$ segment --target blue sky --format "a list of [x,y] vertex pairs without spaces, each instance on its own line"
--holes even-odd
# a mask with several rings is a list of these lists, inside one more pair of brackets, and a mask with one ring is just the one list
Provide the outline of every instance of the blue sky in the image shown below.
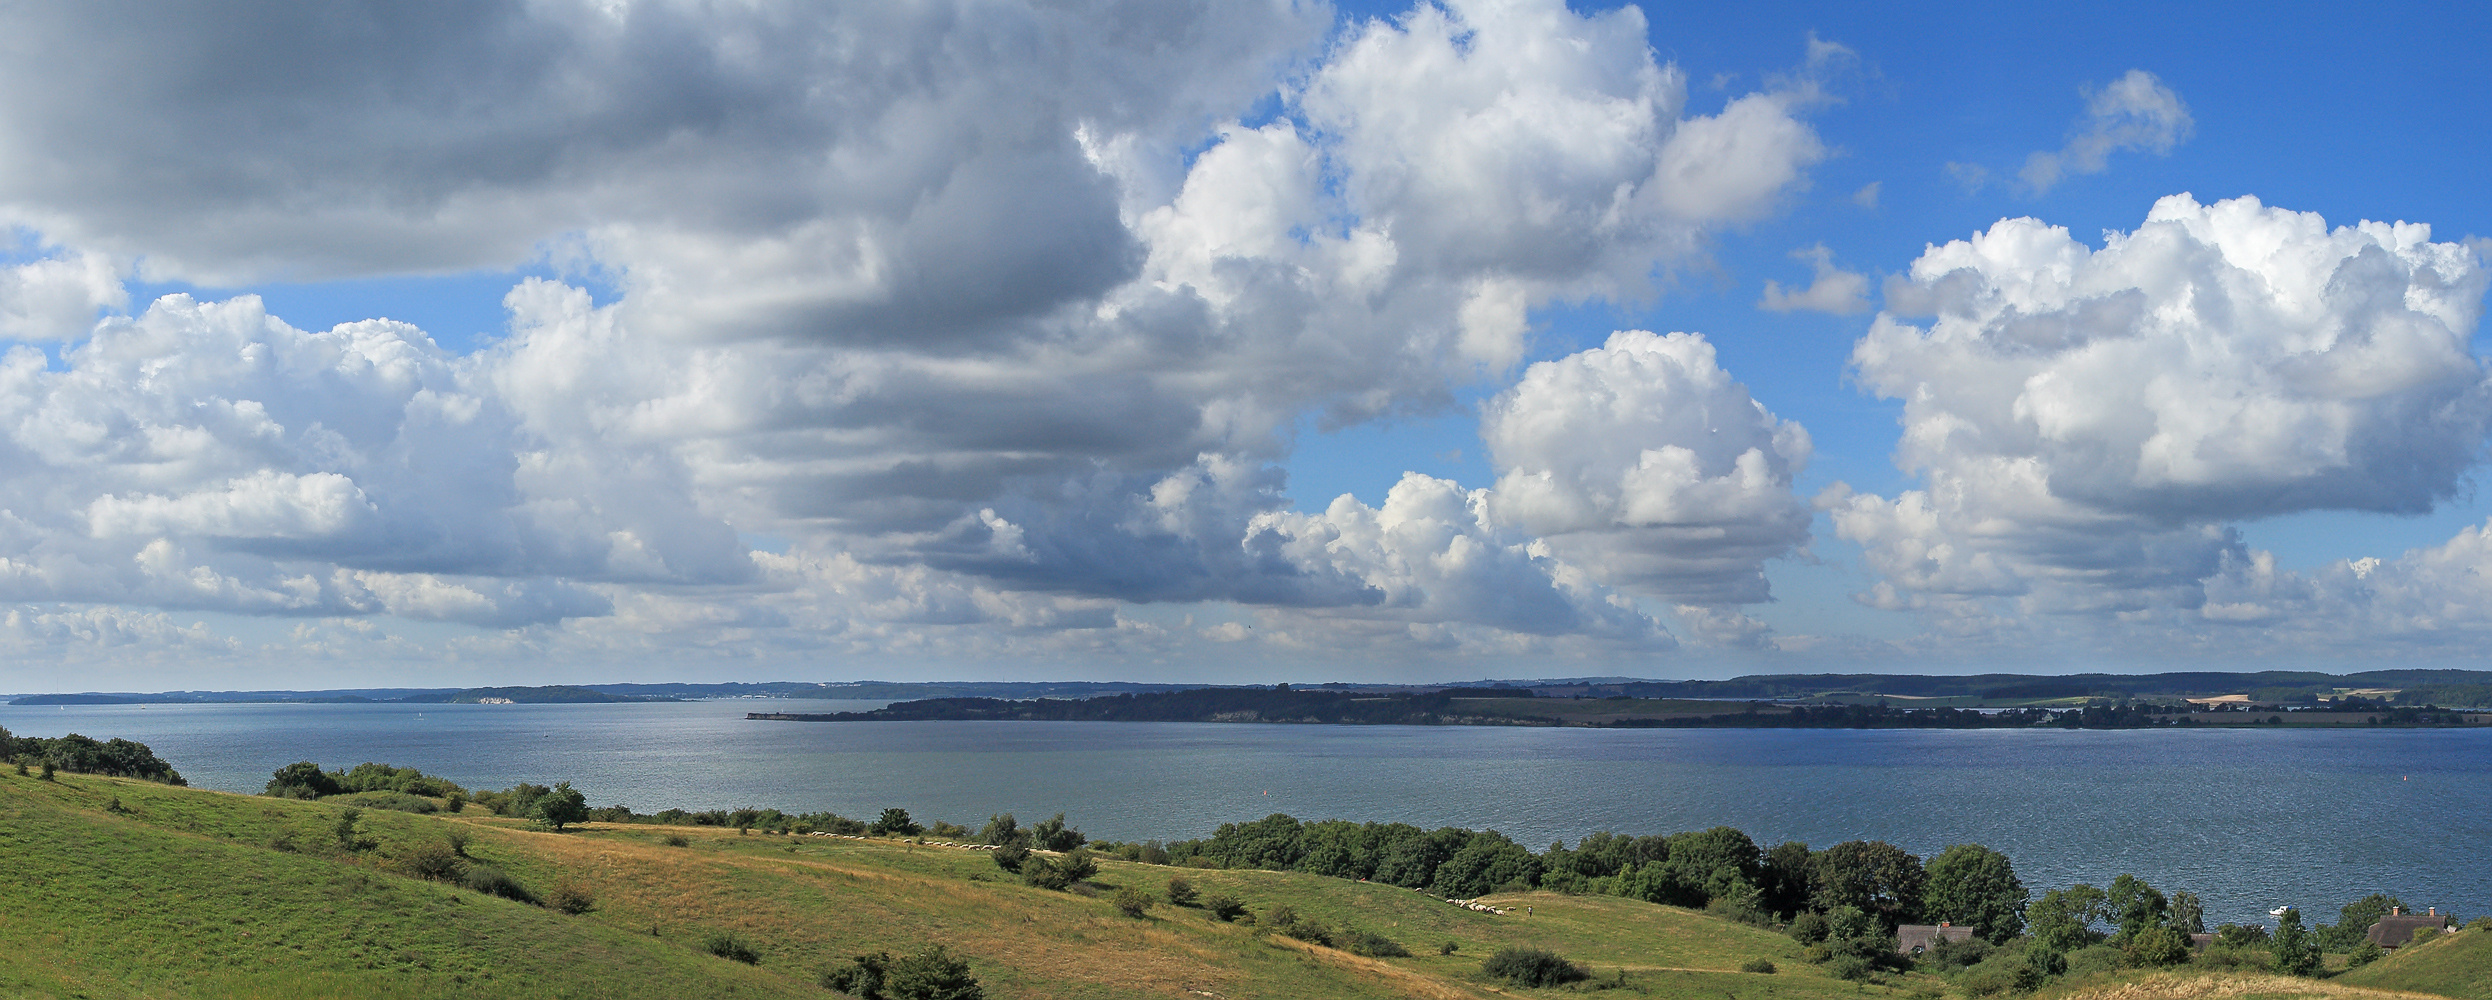
[[1211,5],[1143,11],[964,2],[880,8],[488,5],[461,17],[347,6],[335,17],[15,11],[9,37],[41,41],[0,70],[0,217],[19,237],[0,275],[9,482],[0,516],[1,689],[206,687],[619,678],[1098,677],[1240,681],[1881,670],[2122,670],[2471,664],[2492,618],[2477,470],[2492,409],[2482,336],[2486,68],[2468,14],[2417,6],[2259,12],[2171,5]]

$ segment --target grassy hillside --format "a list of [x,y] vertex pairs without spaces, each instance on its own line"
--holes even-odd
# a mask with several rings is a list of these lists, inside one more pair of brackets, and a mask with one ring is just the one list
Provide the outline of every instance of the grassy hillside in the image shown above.
[[[1752,1000],[1826,1000],[1933,992],[1939,981],[1915,975],[1888,987],[1839,982],[1801,960],[1785,936],[1685,911],[1620,899],[1530,894],[1495,901],[1534,908],[1533,916],[1475,913],[1409,890],[1291,873],[1182,870],[1205,894],[1234,893],[1258,913],[1282,905],[1337,926],[1380,933],[1407,945],[1414,958],[1371,959],[1208,918],[1202,910],[1157,904],[1142,921],[1121,916],[1107,897],[1123,885],[1160,893],[1175,869],[1104,860],[1091,895],[1032,889],[1002,873],[986,853],[897,842],[749,835],[714,828],[590,827],[563,834],[532,832],[511,821],[366,810],[356,835],[374,842],[366,851],[340,848],[335,830],[343,805],[234,795],[66,773],[55,783],[0,773],[0,849],[11,875],[0,879],[0,997],[830,997],[814,981],[821,970],[863,950],[906,954],[938,942],[967,957],[991,997],[1470,998],[1502,992],[1479,977],[1480,960],[1504,945],[1540,945],[1589,965],[1604,985],[1624,979],[1623,995]],[[595,907],[576,916],[401,874],[411,856],[444,845],[460,832],[475,863],[497,866],[542,896],[565,884],[594,897]],[[751,967],[710,955],[703,943],[718,933],[735,933],[760,956]],[[1757,957],[1780,966],[1774,974],[1737,971]]]
[[2423,943],[2399,949],[2371,965],[2345,973],[2339,980],[2347,984],[2385,989],[2423,992],[2472,1000],[2492,1000],[2492,930],[2466,930]]

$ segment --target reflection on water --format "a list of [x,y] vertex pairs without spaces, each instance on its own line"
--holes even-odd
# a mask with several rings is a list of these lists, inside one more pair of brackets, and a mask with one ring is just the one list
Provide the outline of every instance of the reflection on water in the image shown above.
[[2337,906],[2375,890],[2475,916],[2492,908],[2492,730],[1969,731],[1649,730],[966,722],[819,724],[744,721],[747,710],[848,711],[882,703],[729,700],[662,704],[493,706],[431,705],[0,706],[0,724],[23,735],[121,736],[147,743],[198,786],[256,793],[274,768],[305,758],[336,768],[368,760],[420,768],[478,788],[570,780],[597,804],[624,803],[640,811],[757,805],[867,817],[888,806],[975,826],[991,813],[1012,811],[1027,819],[1060,811],[1093,836],[1121,839],[1197,837],[1221,823],[1274,813],[1498,829],[1534,847],[1604,829],[1646,834],[1732,824],[1765,843],[1881,838],[1927,856],[1951,843],[1978,842],[2010,853],[2030,887],[2104,882],[2123,872],[2206,897],[2210,920],[2262,921],[2269,906],[2290,902],[2331,920]]

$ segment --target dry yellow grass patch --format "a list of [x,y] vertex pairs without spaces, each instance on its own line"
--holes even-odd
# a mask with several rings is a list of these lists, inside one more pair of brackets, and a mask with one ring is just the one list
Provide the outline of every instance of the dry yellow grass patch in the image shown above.
[[2053,1000],[2222,1000],[2226,998],[2256,998],[2260,1000],[2293,1000],[2300,997],[2316,1000],[2447,1000],[2436,995],[2350,986],[2319,980],[2264,973],[2193,974],[2185,973],[2164,973],[2133,981],[2094,987],[2081,987],[2056,995]]

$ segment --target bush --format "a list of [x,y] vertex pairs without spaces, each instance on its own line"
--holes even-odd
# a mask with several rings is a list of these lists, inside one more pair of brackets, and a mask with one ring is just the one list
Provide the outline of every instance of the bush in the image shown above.
[[1440,945],[1439,950],[1439,954],[1443,956],[1449,956],[1455,953],[1459,950],[1459,946],[1458,942],[1449,940]]
[[1113,904],[1120,913],[1129,918],[1140,919],[1144,917],[1154,901],[1151,896],[1129,886],[1117,890],[1113,898]]
[[2348,954],[2348,968],[2358,968],[2369,964],[2385,956],[2383,951],[2377,944],[2366,938]]
[[1740,968],[1742,972],[1762,974],[1774,974],[1778,971],[1776,965],[1770,959],[1756,958],[1743,963]]
[[1829,935],[1830,926],[1824,915],[1814,912],[1805,912],[1796,917],[1791,923],[1788,932],[1792,938],[1804,945],[1821,943]]
[[2126,967],[2126,955],[2120,948],[2107,944],[2098,944],[2068,952],[2065,957],[2065,973],[2072,977],[2083,978],[2111,972]]
[[819,981],[822,987],[866,1000],[983,1000],[982,987],[970,974],[967,962],[949,954],[943,946],[937,945],[922,953],[894,961],[886,951],[856,956],[849,964],[824,972]]
[[1246,906],[1234,896],[1224,893],[1215,893],[1203,903],[1210,916],[1224,922],[1233,921],[1246,913]]
[[670,833],[663,838],[663,842],[666,846],[675,847],[688,847],[691,843],[687,836],[677,833]]
[[480,864],[470,864],[459,881],[462,886],[474,891],[536,906],[540,901],[536,895],[506,873],[490,865]]
[[277,769],[265,787],[264,794],[281,798],[311,799],[326,795],[338,794],[344,790],[337,774],[324,771],[314,762],[300,761]]
[[1877,972],[1877,964],[1860,956],[1847,954],[1833,957],[1827,964],[1828,972],[1839,979],[1847,981],[1862,981],[1871,978]]
[[924,828],[914,820],[905,809],[887,807],[869,828],[873,836],[886,837],[897,836],[902,837],[915,836],[923,832]]
[[1510,946],[1499,950],[1483,962],[1482,970],[1485,975],[1519,986],[1532,988],[1561,985],[1588,979],[1591,974],[1586,967],[1569,961],[1552,952],[1541,949]]
[[585,887],[567,880],[558,884],[548,897],[548,905],[562,913],[576,915],[587,913],[594,908],[594,895]]
[[466,859],[468,846],[471,842],[471,835],[467,830],[454,828],[445,832],[444,840],[452,854]]
[[990,853],[997,866],[1007,872],[1020,873],[1031,856],[1032,852],[1018,840],[1006,842]]
[[2156,927],[2141,933],[2125,950],[2125,957],[2130,965],[2141,968],[2167,967],[2187,962],[2192,954],[2187,937],[2179,931],[2169,927]]
[[347,801],[359,807],[382,809],[420,814],[433,814],[440,810],[430,799],[395,791],[378,791],[353,794]]
[[468,800],[465,792],[453,790],[445,798],[445,807],[447,811],[454,814],[463,812]]
[[1915,960],[1915,964],[1927,971],[1943,974],[1975,966],[1987,958],[1992,949],[1988,942],[1975,937],[1960,941],[1943,940],[1927,950]]
[[410,876],[437,881],[457,881],[462,863],[457,854],[445,843],[423,842],[406,849],[396,860],[399,868]]
[[1022,862],[1021,873],[1026,883],[1035,887],[1061,891],[1079,884],[1096,874],[1098,866],[1086,850],[1077,849],[1059,858],[1050,859],[1034,856]]
[[1182,877],[1172,877],[1168,883],[1166,893],[1171,905],[1185,907],[1193,905],[1198,897],[1198,891],[1192,884]]
[[378,846],[377,840],[360,834],[357,828],[362,814],[360,808],[348,807],[342,811],[332,829],[338,848],[349,853],[360,853],[371,850]]
[[706,951],[715,956],[750,965],[759,965],[760,955],[747,943],[733,932],[714,932],[705,939],[703,946]]

